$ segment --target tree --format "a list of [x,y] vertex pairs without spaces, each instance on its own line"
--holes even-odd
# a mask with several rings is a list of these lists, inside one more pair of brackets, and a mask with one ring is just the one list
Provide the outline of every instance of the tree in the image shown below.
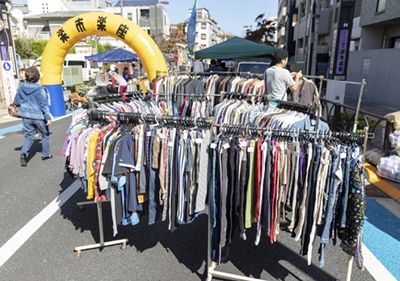
[[[98,49],[98,53],[100,53],[106,51],[105,47],[100,43],[98,41],[97,45]],[[92,48],[95,48],[95,42],[93,41],[89,41],[86,43],[92,45]]]
[[247,29],[245,39],[259,43],[265,45],[272,46],[272,45],[277,42],[272,41],[272,39],[276,30],[276,22],[264,18],[265,14],[261,14],[257,16],[255,20],[256,24],[256,28],[253,32],[251,29]]
[[24,35],[20,37],[18,36],[14,39],[15,51],[18,55],[19,54],[21,59],[34,59],[38,57],[39,56],[36,56],[34,52],[32,43],[35,41],[33,38],[29,38]]
[[220,36],[221,37],[223,41],[225,41],[234,37],[235,37],[235,35],[227,33],[225,33]]
[[181,22],[182,23],[175,24],[171,24],[171,29],[177,29],[183,31],[184,31],[185,25],[185,23]]
[[107,43],[104,45],[105,51],[113,50],[114,48],[110,43]]
[[[163,53],[177,53],[178,51],[179,46],[177,46],[177,44],[181,44],[186,45],[186,36],[183,32],[183,30],[175,29],[170,29],[170,33],[169,35],[159,34],[157,35],[158,41],[158,46]],[[152,35],[151,37],[155,40],[156,36]]]

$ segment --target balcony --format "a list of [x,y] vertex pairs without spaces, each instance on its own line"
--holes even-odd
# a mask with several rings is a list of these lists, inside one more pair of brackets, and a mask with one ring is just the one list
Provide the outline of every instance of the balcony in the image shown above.
[[139,25],[141,28],[150,27],[150,20],[147,18],[140,18],[139,21]]
[[282,26],[278,32],[278,38],[280,38],[285,36],[285,27]]
[[317,54],[325,54],[329,53],[329,46],[325,46],[324,44],[324,46],[320,45],[321,46],[317,46]]
[[277,24],[284,24],[286,16],[287,9],[288,8],[284,7],[280,10],[280,12],[278,16]]

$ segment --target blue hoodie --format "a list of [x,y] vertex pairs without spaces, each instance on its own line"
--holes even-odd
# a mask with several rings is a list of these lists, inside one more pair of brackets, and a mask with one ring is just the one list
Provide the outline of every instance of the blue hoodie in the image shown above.
[[16,105],[20,105],[20,108],[17,114],[21,117],[41,120],[51,120],[51,118],[47,96],[47,89],[40,85],[33,83],[29,83],[27,82],[20,85],[17,91],[14,102]]

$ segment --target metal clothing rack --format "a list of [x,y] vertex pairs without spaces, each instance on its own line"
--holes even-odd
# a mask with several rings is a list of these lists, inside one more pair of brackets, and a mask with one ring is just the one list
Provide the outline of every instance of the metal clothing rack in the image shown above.
[[[123,112],[119,113],[113,112],[114,113],[92,109],[88,114],[89,119],[93,121],[99,121],[106,120],[106,116],[116,116],[118,121],[125,124],[133,122],[136,123],[157,123],[160,121],[164,121],[168,124],[172,124],[177,127],[185,127],[191,125],[202,127],[208,127],[213,124],[214,120],[213,118],[176,117],[174,116],[160,116],[152,114],[128,113]],[[75,256],[80,258],[82,250],[92,249],[121,244],[121,249],[126,249],[126,245],[129,239],[122,239],[105,242],[104,239],[103,214],[102,209],[102,204],[105,202],[110,202],[108,200],[95,202],[94,201],[82,202],[76,203],[82,210],[85,205],[97,204],[98,221],[99,227],[100,243],[93,244],[75,247],[74,250],[76,252]]]
[[[234,274],[227,273],[220,271],[215,270],[217,266],[216,262],[213,262],[211,258],[211,227],[210,206],[208,204],[208,234],[207,249],[208,247],[207,256],[207,281],[211,281],[214,276],[218,277],[227,278],[233,280],[259,281],[263,279],[257,279]],[[281,130],[264,127],[257,127],[241,126],[226,124],[212,124],[210,130],[210,138],[213,139],[213,127],[219,127],[228,128],[244,130],[249,130],[282,132]],[[363,154],[365,158],[365,153],[366,145],[368,138],[374,136],[374,134],[368,134],[368,129],[366,126],[363,133],[347,132],[343,133],[341,132],[337,132],[331,136],[351,136],[355,135],[360,136],[364,136],[363,140],[364,150]],[[346,275],[346,281],[351,281],[352,265],[354,257],[348,254],[347,268]],[[315,135],[319,134],[319,131],[290,130],[285,133],[315,134]],[[210,191],[208,194],[208,201],[210,205],[210,203]]]
[[149,90],[145,91],[138,91],[123,93],[104,94],[99,95],[91,96],[88,98],[95,100],[99,99],[116,98],[126,96],[136,96],[141,95],[143,96],[148,94],[152,92]]
[[98,221],[99,227],[100,243],[87,245],[83,246],[79,246],[74,248],[76,258],[81,256],[81,251],[84,250],[99,248],[121,244],[121,249],[125,250],[128,239],[122,239],[105,242],[104,239],[103,217],[102,204],[104,202],[109,202],[109,200],[106,201],[100,201],[96,202],[92,201],[86,202],[80,202],[76,204],[79,206],[82,210],[85,205],[96,204],[97,206]]

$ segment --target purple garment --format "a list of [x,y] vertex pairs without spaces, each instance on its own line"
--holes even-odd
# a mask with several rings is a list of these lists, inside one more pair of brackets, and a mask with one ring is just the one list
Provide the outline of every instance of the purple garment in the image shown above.
[[69,143],[70,139],[69,138],[71,134],[71,130],[69,130],[65,140],[61,154],[65,156]]
[[77,146],[78,139],[80,135],[85,128],[82,128],[75,132],[71,140],[72,144],[71,142],[70,157],[70,163],[68,167],[70,168],[74,168],[74,163],[76,154]]
[[304,149],[300,149],[300,158],[299,162],[300,164],[299,169],[300,179],[302,183],[303,181],[303,173],[301,171],[303,170],[304,158],[305,155],[303,154],[305,154]]

